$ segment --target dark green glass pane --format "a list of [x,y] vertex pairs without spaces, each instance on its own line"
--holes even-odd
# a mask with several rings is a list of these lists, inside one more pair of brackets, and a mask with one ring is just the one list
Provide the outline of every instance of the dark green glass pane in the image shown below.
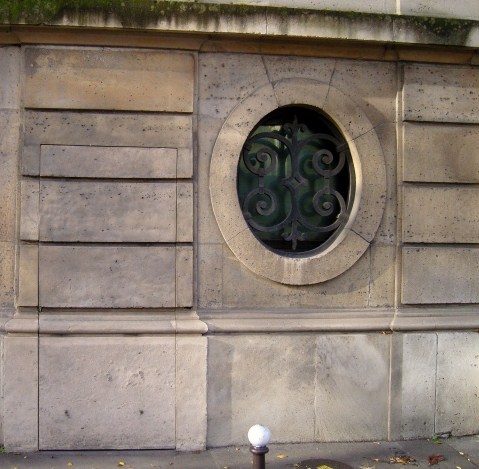
[[246,141],[239,159],[237,179],[238,196],[244,216],[255,236],[268,247],[281,252],[300,253],[317,249],[331,239],[346,222],[352,194],[353,170],[347,145],[339,130],[322,113],[305,107],[293,106],[278,109],[267,116],[254,128]]

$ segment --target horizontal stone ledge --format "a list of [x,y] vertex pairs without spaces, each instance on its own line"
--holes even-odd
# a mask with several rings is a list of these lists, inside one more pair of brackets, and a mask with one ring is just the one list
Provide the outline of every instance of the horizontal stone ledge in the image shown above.
[[171,334],[203,334],[207,332],[207,325],[197,318],[194,312],[144,313],[118,313],[96,311],[87,313],[40,313],[39,322],[39,333],[47,335],[94,335],[115,334],[128,335]]
[[479,328],[479,306],[478,309],[460,308],[443,309],[423,308],[396,311],[392,309],[373,311],[362,311],[358,310],[317,312],[291,312],[263,311],[259,312],[239,311],[224,311],[218,312],[199,310],[198,317],[208,326],[208,333],[258,333],[281,332],[285,333],[318,332],[381,332],[385,333],[407,331],[450,330],[463,330]]
[[0,14],[0,25],[31,25],[40,24],[53,26],[119,29],[217,34],[231,34],[280,37],[295,37],[341,39],[436,45],[452,45],[477,47],[479,42],[478,24],[476,20],[433,17],[431,12],[429,16],[397,15],[383,10],[376,12],[339,11],[258,5],[252,5],[182,1],[173,2],[159,1],[155,2],[126,0],[113,9],[97,5],[94,10],[83,7],[80,11],[64,2],[57,2],[54,7],[50,5],[43,8],[24,10],[6,5]]

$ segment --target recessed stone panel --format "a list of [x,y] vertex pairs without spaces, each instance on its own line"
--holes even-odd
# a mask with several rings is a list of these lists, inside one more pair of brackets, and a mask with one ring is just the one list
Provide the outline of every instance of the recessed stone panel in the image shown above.
[[194,64],[193,54],[157,51],[123,50],[99,49],[27,48],[25,52],[25,82],[24,105],[29,108],[98,109],[180,112],[193,112]]
[[158,337],[44,337],[40,338],[39,367],[39,421],[40,449],[114,449],[175,448],[175,339],[171,336]]
[[479,249],[472,247],[441,247],[403,247],[402,301],[407,304],[432,304],[475,303],[479,302],[479,291],[477,287],[477,273],[479,269]]
[[59,181],[48,180],[40,183],[40,241],[87,242],[174,242],[176,237],[176,183],[131,182]]
[[315,346],[314,337],[310,335],[299,336],[289,335],[274,336],[270,335],[227,335],[225,336],[209,336],[208,341],[208,446],[224,446],[236,444],[244,444],[245,436],[252,425],[261,422],[269,428],[274,436],[275,442],[310,441],[314,440],[314,427],[315,373],[314,360]]
[[347,441],[386,440],[388,435],[387,421],[388,417],[389,355],[390,340],[388,336],[379,334],[373,335],[359,334],[355,335],[327,335],[316,337],[315,364],[316,375],[314,408],[315,412],[315,441]]
[[479,334],[475,331],[470,332],[438,333],[437,380],[436,405],[436,433],[452,432],[453,435],[464,435],[477,434],[479,430],[479,407],[478,403],[479,387]]
[[4,413],[3,420],[3,427],[4,445],[7,451],[38,451],[38,337],[18,337],[6,336],[4,340],[4,349],[3,354],[4,362],[2,367],[4,383],[2,391]]
[[192,116],[184,115],[156,114],[147,113],[131,114],[104,112],[100,113],[76,112],[25,111],[25,123],[24,150],[22,158],[22,173],[26,175],[39,175],[40,167],[40,145],[83,146],[87,143],[92,146],[115,147],[173,148],[192,149]]
[[477,150],[479,146],[479,126],[471,125],[456,125],[409,123],[404,123],[404,151],[404,180],[414,182],[479,183],[479,154]]
[[477,110],[479,99],[479,69],[470,67],[419,65],[406,65],[404,69],[404,119],[411,121],[464,123],[479,123],[479,117]]
[[175,248],[168,246],[62,246],[42,245],[40,249],[39,261],[40,283],[39,287],[40,305],[54,307],[93,307],[117,308],[175,307]]
[[40,176],[104,178],[175,178],[177,167],[177,149],[173,148],[110,147],[83,146],[41,145]]
[[408,334],[393,334],[392,339],[392,347],[391,410],[391,439],[427,438],[435,433],[435,424],[434,420],[435,408],[437,337],[436,333],[410,333]]
[[404,187],[403,220],[402,225],[404,241],[416,243],[479,243],[479,188],[463,186],[457,187],[445,186],[441,187],[421,186],[409,186]]

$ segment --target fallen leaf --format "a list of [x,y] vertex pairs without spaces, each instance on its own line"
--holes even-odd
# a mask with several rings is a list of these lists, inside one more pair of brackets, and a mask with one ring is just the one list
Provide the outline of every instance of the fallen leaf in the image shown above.
[[463,469],[459,466],[456,466],[456,469]]
[[67,465],[68,467],[72,467],[73,465],[73,463],[72,462],[68,462]]
[[283,454],[279,454],[275,457],[278,459],[284,459],[288,457],[287,455]]
[[388,463],[395,464],[406,465],[415,463],[415,459],[412,457],[408,455],[404,455],[400,456],[391,457]]
[[320,465],[322,466],[317,466],[317,468],[315,469],[333,469],[333,468],[327,465]]
[[358,469],[375,469],[375,466],[363,465]]
[[463,456],[464,456],[465,453],[460,451],[459,450],[459,454]]
[[435,455],[430,455],[428,458],[429,465],[435,465],[439,464],[439,462],[443,461],[446,459],[443,455],[439,454],[433,454]]

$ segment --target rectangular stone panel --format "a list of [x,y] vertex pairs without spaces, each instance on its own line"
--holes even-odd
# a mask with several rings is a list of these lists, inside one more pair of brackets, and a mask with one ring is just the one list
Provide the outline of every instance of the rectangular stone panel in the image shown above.
[[86,146],[41,145],[40,176],[67,177],[110,178],[175,178],[177,170],[177,149],[173,148],[112,147]]
[[20,234],[20,239],[27,241],[38,241],[39,237],[39,199],[40,183],[38,178],[30,178],[21,180],[21,211]]
[[32,111],[25,111],[25,125],[24,148],[22,158],[22,175],[40,175],[40,145],[81,146],[87,145],[102,147],[180,148],[184,151],[192,148],[192,118],[188,115],[179,115],[140,113],[120,113],[104,112],[100,113],[74,112]]
[[176,246],[176,307],[191,307],[193,304],[193,250],[192,246]]
[[6,242],[0,241],[0,307],[13,307],[15,300],[15,280],[14,276],[15,264],[15,242]]
[[192,112],[195,64],[193,54],[157,51],[97,49],[47,48],[29,48],[25,49],[25,75],[24,106],[30,108],[89,109],[100,109],[175,112]]
[[470,67],[423,65],[406,65],[404,69],[404,87],[403,95],[404,119],[412,121],[446,122],[457,123],[479,123],[479,115],[477,111],[479,100],[479,69]]
[[170,246],[63,246],[41,245],[39,257],[39,289],[40,305],[46,307],[94,307],[117,308],[136,308],[175,307],[175,248]]
[[4,381],[3,392],[3,406],[4,410],[3,423],[3,429],[4,445],[7,451],[38,451],[38,337],[18,337],[6,336],[4,340],[4,357],[3,377]]
[[479,387],[479,370],[478,363],[479,335],[476,331],[466,332],[438,333],[436,412],[436,433],[452,432],[453,435],[470,435],[479,433],[479,407],[478,403]]
[[449,186],[437,187],[408,185],[404,187],[403,220],[402,226],[403,232],[403,238],[404,242],[421,243],[479,243],[479,188],[467,186],[453,187]]
[[479,183],[479,154],[477,150],[479,146],[479,126],[473,125],[455,125],[412,123],[404,123],[403,151],[404,155],[404,172],[403,177],[405,181],[416,182]]
[[40,337],[39,364],[39,449],[120,449],[175,448],[175,338],[167,336],[156,337]]
[[435,433],[434,423],[435,407],[436,372],[437,342],[437,335],[433,333],[394,333],[392,337],[392,362],[391,391],[391,439],[398,439],[427,438]]
[[50,180],[40,182],[40,240],[45,241],[84,242],[174,242],[176,237],[176,183],[150,182],[121,182],[67,181]]
[[386,440],[388,433],[389,373],[390,355],[390,336],[375,334],[355,334],[353,335],[321,335],[316,338],[315,363],[316,374],[314,407],[315,415],[315,441],[353,441]]
[[21,244],[19,249],[18,288],[17,306],[38,306],[38,286],[39,274],[38,270],[39,264],[39,248],[37,244]]
[[479,269],[479,249],[475,247],[436,247],[403,247],[402,302],[408,304],[428,304],[479,303],[479,290],[477,286],[477,273]]
[[0,109],[19,109],[20,105],[20,74],[21,52],[20,48],[16,46],[12,47],[6,47],[4,46],[0,48],[0,64],[2,64],[0,71]]
[[190,182],[177,182],[177,216],[176,225],[177,223],[176,232],[176,240],[179,242],[193,242],[193,222],[194,218],[193,209],[193,184]]

